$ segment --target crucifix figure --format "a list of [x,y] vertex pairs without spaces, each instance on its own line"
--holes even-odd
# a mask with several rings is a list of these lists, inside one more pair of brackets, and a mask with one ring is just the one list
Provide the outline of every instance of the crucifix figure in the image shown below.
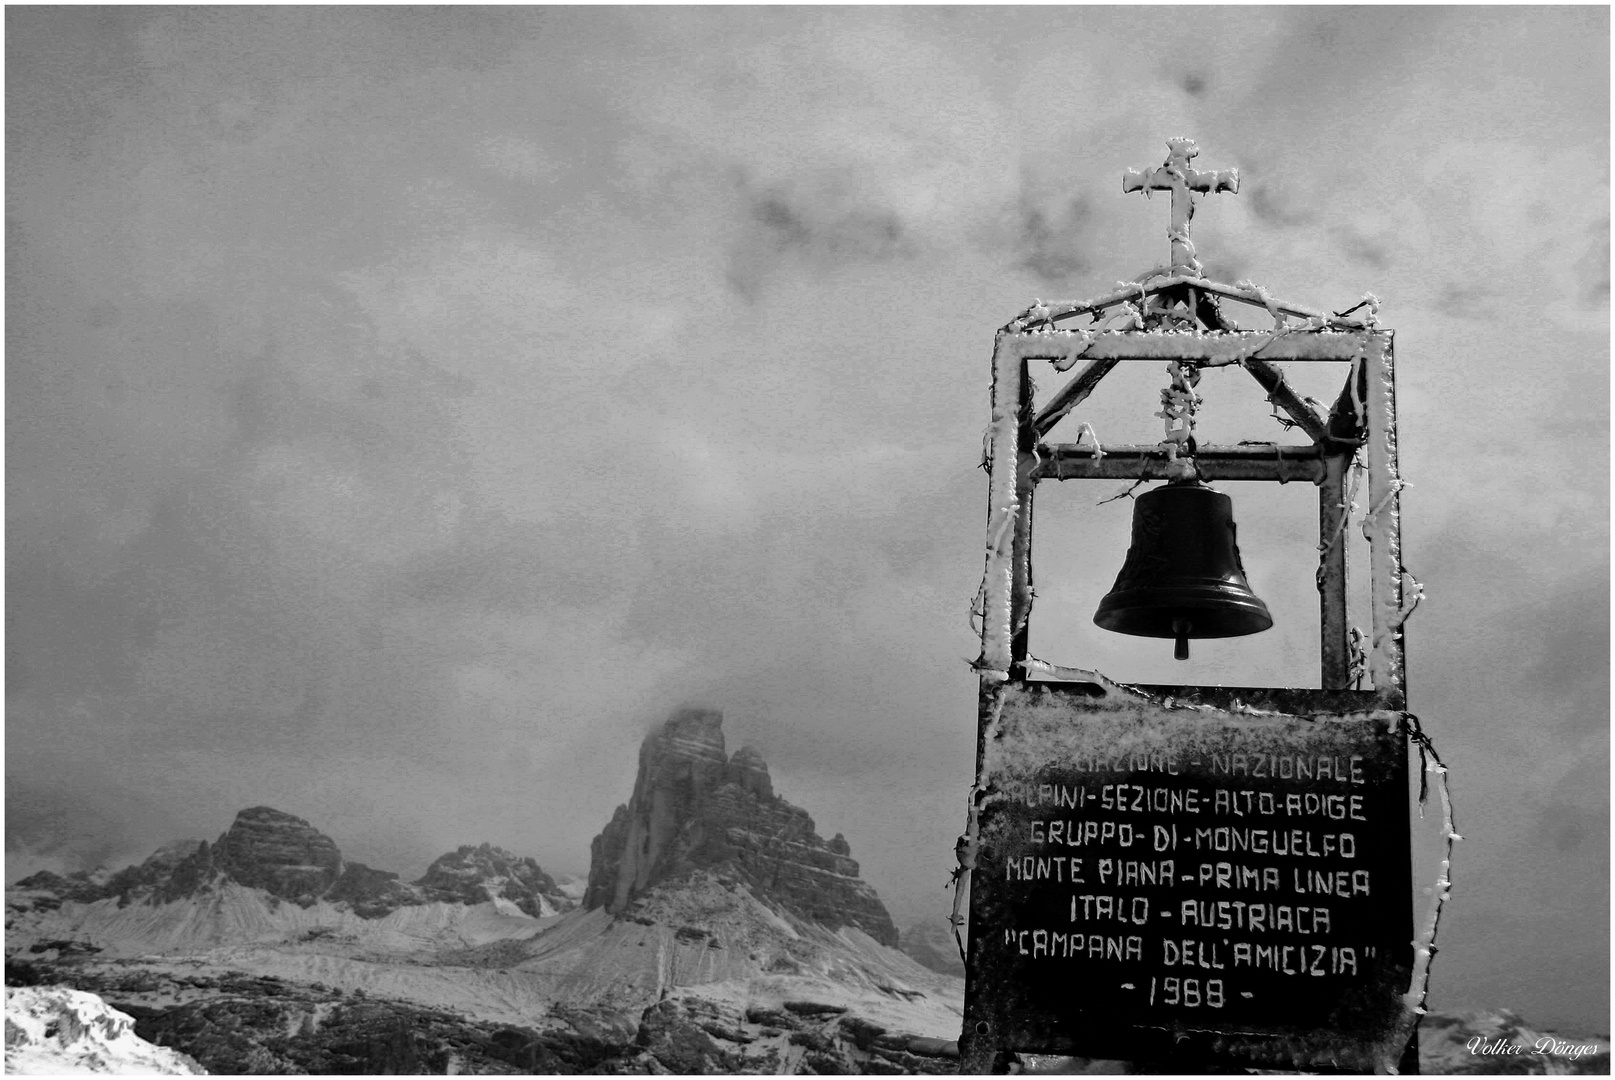
[[1190,162],[1199,152],[1192,138],[1178,137],[1168,140],[1169,155],[1163,165],[1146,172],[1130,169],[1123,176],[1123,192],[1165,190],[1172,192],[1172,218],[1168,235],[1171,242],[1171,267],[1189,269],[1198,276],[1203,270],[1195,257],[1195,249],[1190,239],[1190,223],[1194,210],[1192,192],[1238,192],[1238,169],[1200,171],[1192,168]]

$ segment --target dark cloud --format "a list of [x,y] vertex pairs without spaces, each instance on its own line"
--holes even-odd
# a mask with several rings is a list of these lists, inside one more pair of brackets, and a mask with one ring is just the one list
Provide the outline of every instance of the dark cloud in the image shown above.
[[1316,221],[1317,213],[1309,204],[1310,193],[1303,187],[1289,183],[1255,163],[1241,167],[1241,195],[1248,198],[1248,205],[1259,219],[1269,224],[1284,228],[1296,228],[1310,225]]
[[1392,255],[1391,243],[1386,239],[1371,236],[1349,226],[1332,230],[1341,251],[1349,258],[1376,270],[1385,270],[1391,265]]
[[1441,284],[1431,299],[1431,306],[1438,311],[1456,318],[1475,320],[1486,318],[1494,305],[1494,299],[1485,284],[1466,278],[1452,280]]
[[762,283],[772,276],[783,260],[793,258],[820,274],[851,263],[879,262],[910,257],[915,250],[899,213],[872,193],[864,193],[836,178],[808,177],[798,184],[757,189],[742,176],[738,194],[749,209],[747,224],[730,253],[725,280],[746,299],[754,299]]
[[753,206],[753,217],[775,236],[779,245],[783,247],[803,247],[810,242],[812,235],[807,225],[785,200],[776,196],[766,196],[756,200]]

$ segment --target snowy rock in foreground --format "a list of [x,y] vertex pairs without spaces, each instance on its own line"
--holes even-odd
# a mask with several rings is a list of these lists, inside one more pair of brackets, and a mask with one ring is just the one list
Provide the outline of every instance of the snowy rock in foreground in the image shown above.
[[5,1007],[5,1072],[13,1075],[52,1075],[107,1073],[127,1075],[202,1075],[205,1071],[184,1055],[148,1042],[133,1034],[133,1018],[108,1006],[98,995],[62,987],[7,988]]

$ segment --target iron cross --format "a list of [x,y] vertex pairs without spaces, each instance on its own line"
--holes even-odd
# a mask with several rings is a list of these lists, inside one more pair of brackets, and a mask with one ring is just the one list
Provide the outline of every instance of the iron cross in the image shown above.
[[1129,168],[1123,176],[1123,192],[1169,190],[1172,194],[1172,217],[1169,232],[1172,266],[1190,269],[1198,275],[1201,271],[1190,236],[1190,222],[1194,212],[1192,192],[1238,192],[1239,177],[1237,169],[1199,171],[1192,168],[1189,162],[1200,152],[1192,139],[1177,137],[1168,140],[1169,155],[1164,164],[1145,173]]

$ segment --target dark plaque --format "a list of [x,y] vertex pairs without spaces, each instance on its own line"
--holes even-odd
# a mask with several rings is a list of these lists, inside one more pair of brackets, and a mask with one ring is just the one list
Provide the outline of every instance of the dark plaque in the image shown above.
[[1169,1063],[1194,1060],[1369,1071],[1397,1057],[1413,962],[1406,747],[1399,714],[1379,711],[1311,717],[1183,705],[1109,684],[1011,683],[999,689],[1002,704],[984,737],[976,860],[971,885],[966,1031],[1006,1050]]

